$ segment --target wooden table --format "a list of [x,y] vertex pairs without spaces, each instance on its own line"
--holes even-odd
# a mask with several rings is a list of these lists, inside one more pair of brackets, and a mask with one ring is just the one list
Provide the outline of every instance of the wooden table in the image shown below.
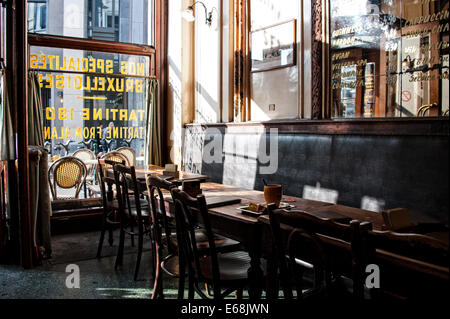
[[[210,222],[214,232],[231,238],[240,242],[248,253],[251,259],[250,269],[248,269],[249,289],[249,295],[251,299],[256,299],[260,298],[264,284],[268,290],[267,292],[268,298],[275,298],[277,293],[277,289],[273,286],[274,276],[276,277],[276,267],[275,258],[272,257],[272,245],[270,225],[269,219],[267,215],[263,215],[256,217],[245,215],[237,208],[252,202],[264,203],[264,196],[262,191],[251,190],[247,190],[231,186],[207,182],[202,184],[202,192],[208,201],[209,197],[229,196],[241,198],[241,203],[231,205],[215,207],[209,209]],[[323,202],[288,196],[283,196],[282,201],[286,201],[287,197],[294,200],[288,204],[291,204],[298,210],[302,210],[312,214],[318,214],[322,215],[331,214],[338,214],[348,218],[371,222],[374,230],[383,230],[383,221],[382,214],[357,208]],[[267,282],[264,283],[261,261],[262,256],[266,257],[267,261]],[[173,209],[170,195],[167,191],[164,195],[169,207],[169,212]]]

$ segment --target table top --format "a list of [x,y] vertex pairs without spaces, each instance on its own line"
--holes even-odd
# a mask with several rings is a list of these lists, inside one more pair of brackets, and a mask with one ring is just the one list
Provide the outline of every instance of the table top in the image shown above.
[[[244,215],[241,211],[236,208],[244,206],[250,202],[264,203],[264,192],[255,190],[247,190],[236,187],[214,183],[202,183],[202,191],[206,198],[220,196],[233,196],[242,198],[242,203],[217,207],[209,209],[210,213],[215,214],[224,214],[233,219],[239,219],[246,222],[255,223],[260,222],[269,223],[268,215],[263,215],[259,217]],[[331,203],[284,195],[282,201],[294,206],[292,209],[301,210],[311,213],[320,212],[333,212],[353,219],[357,219],[363,221],[369,221],[373,223],[373,228],[381,230],[383,225],[383,219],[381,214],[374,212],[341,205],[336,205]]]
[[[243,214],[238,208],[244,206],[250,202],[265,203],[263,191],[241,189],[237,187],[207,182],[209,183],[202,183],[202,192],[206,198],[210,197],[225,196],[232,196],[241,198],[242,203],[212,208],[208,209],[211,214],[224,215],[228,218],[232,219],[239,220],[245,223],[256,223],[260,222],[266,224],[270,223],[268,215],[266,214],[256,217]],[[292,209],[305,211],[309,213],[324,216],[342,216],[361,221],[366,221],[371,222],[374,230],[384,230],[384,221],[381,213],[366,210],[348,206],[290,196],[283,195],[282,202],[286,202],[294,206]],[[435,233],[427,233],[426,235],[448,243],[448,232],[437,232]]]
[[[147,175],[152,174],[163,175],[164,168],[156,165],[138,165],[140,166],[135,166],[136,176],[139,179],[145,179]],[[202,182],[208,180],[209,176],[201,174],[192,173],[188,172],[180,171],[179,176],[171,179],[169,181],[176,184],[180,184],[184,181],[194,180],[198,180]]]

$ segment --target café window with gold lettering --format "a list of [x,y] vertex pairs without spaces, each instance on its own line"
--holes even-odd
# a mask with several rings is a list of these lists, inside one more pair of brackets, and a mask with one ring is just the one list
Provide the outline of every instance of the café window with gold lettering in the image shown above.
[[329,0],[329,11],[330,32],[330,86],[332,117],[336,118],[408,117],[449,116],[449,0]]
[[154,45],[155,34],[154,13],[155,5],[154,0],[67,0],[63,1],[59,0],[27,0],[28,20],[28,33],[45,34],[78,38],[103,40],[117,42],[150,45]]
[[146,78],[149,74],[149,57],[143,56],[57,48],[30,46],[30,69],[38,73],[42,93],[44,122],[44,136],[46,146],[51,152],[52,157],[61,157],[73,152],[77,149],[87,147],[97,153],[105,153],[123,146],[131,146],[136,152],[137,159],[143,161],[146,118]]

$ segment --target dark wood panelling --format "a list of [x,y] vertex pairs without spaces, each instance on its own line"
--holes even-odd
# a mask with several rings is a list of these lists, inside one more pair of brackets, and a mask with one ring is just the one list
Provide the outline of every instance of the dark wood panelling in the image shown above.
[[[211,181],[251,189],[263,189],[264,181],[270,184],[282,184],[284,195],[303,197],[306,186],[313,187],[320,182],[320,188],[334,191],[336,198],[329,198],[341,205],[365,208],[370,201],[373,209],[377,210],[404,207],[413,212],[417,221],[439,221],[448,224],[448,167],[448,143],[449,139],[448,120],[442,119],[392,120],[316,121],[295,121],[256,123],[188,126],[185,131],[184,166],[185,170],[208,175]],[[278,135],[269,135],[269,128],[278,128]]]
[[279,133],[319,134],[336,135],[344,134],[355,135],[389,135],[442,136],[449,136],[449,119],[440,117],[442,118],[407,118],[409,119],[401,118],[360,119],[330,120],[292,120],[261,122],[233,123],[201,124],[189,124],[186,126],[193,126],[200,125],[203,127],[221,127],[225,128],[230,132],[246,132],[250,133],[263,129],[277,128]]

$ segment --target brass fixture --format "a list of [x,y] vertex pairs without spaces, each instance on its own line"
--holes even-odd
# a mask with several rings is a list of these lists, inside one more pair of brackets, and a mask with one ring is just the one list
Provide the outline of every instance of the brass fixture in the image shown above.
[[428,110],[428,113],[432,107],[436,107],[439,106],[435,103],[431,103],[433,104],[425,104],[420,107],[417,112],[417,117],[424,116]]
[[208,13],[208,11],[205,4],[201,1],[196,1],[191,5],[187,7],[187,9],[182,12],[182,17],[189,22],[193,22],[195,20],[194,11],[194,6],[197,4],[201,4],[203,7],[205,11],[205,23],[209,26],[211,26],[212,22],[212,13],[215,9],[218,13],[217,8],[213,7],[211,9]]

